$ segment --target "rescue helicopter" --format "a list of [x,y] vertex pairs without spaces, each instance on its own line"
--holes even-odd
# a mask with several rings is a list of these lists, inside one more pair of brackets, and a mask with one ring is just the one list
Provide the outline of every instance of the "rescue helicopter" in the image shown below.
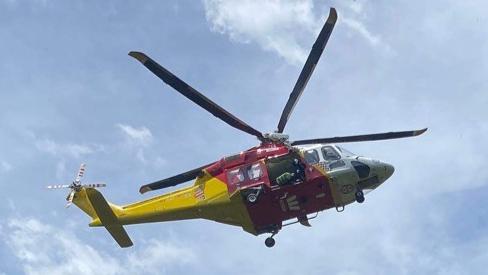
[[193,219],[205,219],[240,227],[245,231],[254,235],[270,234],[265,241],[266,247],[273,247],[275,243],[274,236],[285,226],[297,223],[310,227],[310,221],[321,211],[333,208],[342,212],[346,205],[356,202],[363,203],[367,192],[376,188],[386,181],[394,172],[394,167],[388,163],[354,154],[335,144],[340,143],[385,140],[418,136],[428,129],[324,138],[319,138],[291,141],[284,131],[287,122],[322,54],[337,20],[336,10],[331,8],[328,17],[315,42],[285,106],[275,131],[271,133],[262,133],[241,120],[208,98],[142,52],[128,53],[165,83],[202,108],[234,128],[256,137],[260,143],[256,146],[236,154],[224,157],[216,161],[171,177],[140,186],[140,194],[174,186],[193,180],[193,185],[137,202],[121,206],[106,201],[96,187],[104,187],[105,183],[80,184],[86,167],[82,165],[73,184],[53,186],[49,188],[69,188],[68,205],[73,203],[92,218],[89,226],[106,228],[121,247],[128,247],[134,245],[122,226],[136,224]]

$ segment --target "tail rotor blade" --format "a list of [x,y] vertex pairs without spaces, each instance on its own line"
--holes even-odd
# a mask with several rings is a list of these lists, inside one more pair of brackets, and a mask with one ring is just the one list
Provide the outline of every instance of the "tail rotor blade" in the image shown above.
[[67,201],[66,209],[67,208],[72,204],[74,198],[75,192],[75,190],[72,190],[69,195],[67,199],[68,203]]
[[68,188],[71,186],[69,185],[49,185],[45,187],[48,189],[55,189]]
[[82,187],[89,188],[93,188],[106,187],[106,184],[102,182],[97,182],[95,183],[85,184],[81,185]]
[[78,174],[75,181],[78,182],[80,182],[82,177],[84,176],[85,170],[86,165],[83,162],[80,166],[78,173]]

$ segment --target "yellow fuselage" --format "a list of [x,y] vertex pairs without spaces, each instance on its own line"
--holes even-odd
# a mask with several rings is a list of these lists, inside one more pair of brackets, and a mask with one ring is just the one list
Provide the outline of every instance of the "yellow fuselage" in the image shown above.
[[[119,222],[122,225],[192,219],[202,218],[236,226],[240,226],[249,233],[256,234],[255,229],[240,195],[238,190],[233,194],[229,195],[227,185],[219,179],[206,173],[203,177],[199,177],[192,186],[169,193],[138,202],[123,206],[119,206],[109,203]],[[93,218],[89,226],[103,226],[102,222],[95,212],[85,192],[78,192],[73,202]]]

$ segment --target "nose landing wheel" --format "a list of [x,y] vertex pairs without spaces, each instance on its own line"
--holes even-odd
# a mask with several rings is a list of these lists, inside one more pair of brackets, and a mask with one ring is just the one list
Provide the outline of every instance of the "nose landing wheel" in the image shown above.
[[364,194],[362,190],[357,190],[355,194],[355,198],[358,203],[363,203],[365,200]]
[[273,238],[279,231],[280,230],[276,230],[271,232],[272,234],[271,236],[265,239],[265,243],[266,247],[270,248],[274,246],[275,244],[275,239]]
[[266,237],[265,244],[266,246],[270,248],[274,246],[275,245],[275,241],[273,237],[268,237],[267,239]]

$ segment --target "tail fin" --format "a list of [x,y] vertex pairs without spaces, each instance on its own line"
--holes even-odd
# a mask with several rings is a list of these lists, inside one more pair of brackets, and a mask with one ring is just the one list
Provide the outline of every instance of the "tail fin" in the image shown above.
[[100,192],[93,188],[86,188],[86,194],[88,199],[92,205],[93,209],[103,225],[119,245],[124,248],[132,246],[133,244],[130,238],[125,230],[118,220],[117,217],[108,203]]

